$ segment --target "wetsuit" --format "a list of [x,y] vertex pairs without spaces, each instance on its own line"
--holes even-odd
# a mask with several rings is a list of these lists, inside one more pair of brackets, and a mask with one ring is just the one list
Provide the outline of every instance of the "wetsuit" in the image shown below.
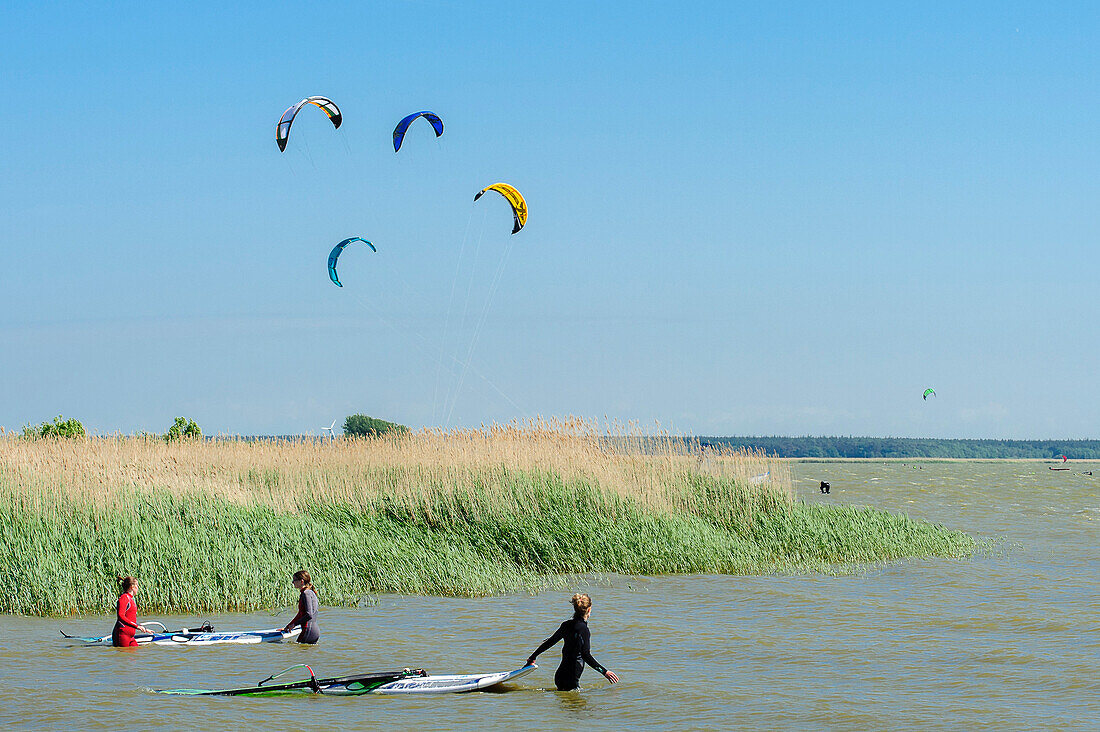
[[133,596],[129,591],[119,597],[118,602],[115,627],[112,632],[112,644],[117,647],[135,647],[139,645],[135,639],[135,633],[138,629],[136,618],[136,603]]
[[555,685],[561,692],[579,688],[579,680],[586,663],[602,674],[606,674],[606,669],[593,658],[590,652],[590,633],[587,622],[581,617],[576,616],[572,619],[564,622],[553,635],[545,640],[531,656],[532,660],[559,641],[564,640],[562,652],[562,661],[555,674]]
[[315,592],[308,588],[301,591],[298,603],[298,612],[286,627],[287,631],[300,623],[302,629],[298,639],[298,643],[315,644],[319,639],[319,631],[316,621],[318,606],[318,600]]

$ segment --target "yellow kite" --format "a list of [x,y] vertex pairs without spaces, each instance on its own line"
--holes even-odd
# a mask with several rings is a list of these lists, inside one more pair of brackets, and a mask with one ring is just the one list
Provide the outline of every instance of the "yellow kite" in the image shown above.
[[483,189],[475,195],[474,200],[477,201],[485,192],[493,190],[501,194],[510,204],[513,210],[514,220],[514,227],[511,234],[519,232],[526,223],[528,211],[526,203],[523,197],[516,188],[508,184],[502,183],[495,183]]

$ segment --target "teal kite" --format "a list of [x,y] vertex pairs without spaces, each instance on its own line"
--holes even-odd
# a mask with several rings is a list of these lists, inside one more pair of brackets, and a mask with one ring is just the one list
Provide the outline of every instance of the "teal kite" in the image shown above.
[[358,241],[362,242],[371,248],[373,252],[377,252],[376,248],[371,242],[359,237],[352,237],[342,241],[331,250],[328,260],[328,269],[330,278],[337,287],[343,287],[338,278],[336,267],[338,258],[347,245],[353,242]]

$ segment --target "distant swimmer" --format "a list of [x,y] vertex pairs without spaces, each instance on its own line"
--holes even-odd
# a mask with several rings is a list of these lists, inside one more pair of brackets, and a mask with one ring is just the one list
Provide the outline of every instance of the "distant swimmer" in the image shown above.
[[830,483],[826,481],[821,481],[819,488],[820,493],[825,494],[830,494]]
[[120,580],[121,592],[116,609],[116,621],[112,634],[112,645],[116,647],[135,647],[139,645],[135,639],[135,632],[146,633],[150,632],[136,620],[137,608],[134,594],[138,588],[137,580],[130,575]]
[[294,573],[292,580],[293,586],[300,591],[297,614],[282,630],[287,632],[297,625],[301,625],[301,632],[298,638],[298,643],[309,644],[316,644],[319,639],[319,631],[316,621],[318,610],[318,599],[309,574],[306,570],[300,570]]
[[590,633],[587,622],[591,614],[592,601],[589,595],[579,593],[572,596],[571,601],[574,608],[573,618],[562,623],[552,636],[546,639],[531,655],[526,661],[526,665],[533,665],[537,656],[558,642],[564,640],[561,663],[555,674],[555,685],[559,691],[567,691],[579,688],[579,680],[584,668],[585,663],[601,673],[612,685],[619,680],[615,673],[606,669],[593,658],[590,652]]

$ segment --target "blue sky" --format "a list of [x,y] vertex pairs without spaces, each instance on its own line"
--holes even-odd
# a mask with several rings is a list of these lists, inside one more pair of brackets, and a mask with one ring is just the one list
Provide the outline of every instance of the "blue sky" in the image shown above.
[[[334,419],[359,411],[413,425],[471,425],[539,414],[625,419],[697,434],[861,434],[954,437],[1099,437],[1097,246],[1099,12],[1092,4],[958,3],[556,3],[506,4],[427,1],[380,4],[193,3],[183,6],[6,3],[0,11],[0,60],[6,104],[0,162],[0,424],[12,429],[63,413],[100,432],[163,431],[177,414],[191,416],[209,433],[317,433]],[[330,96],[345,114],[338,132],[312,107],[298,117],[285,154],[273,142],[274,124],[287,106],[311,93]],[[511,182],[527,197],[531,219],[515,238],[504,199],[472,195],[493,181]],[[390,134],[398,118],[418,109],[434,109],[447,125],[438,142],[421,119],[395,156]],[[340,263],[342,290],[326,279],[327,251],[349,235],[370,238],[380,251],[348,248]]]

